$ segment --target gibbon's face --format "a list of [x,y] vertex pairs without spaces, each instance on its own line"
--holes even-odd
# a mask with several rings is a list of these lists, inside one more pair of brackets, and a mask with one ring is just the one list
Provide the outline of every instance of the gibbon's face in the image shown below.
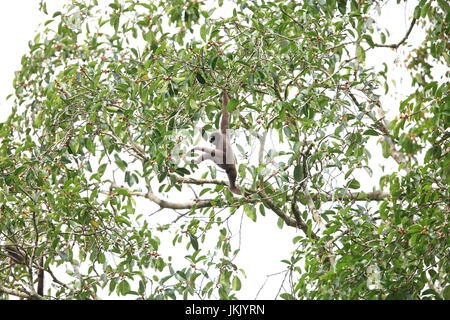
[[209,139],[209,142],[214,145],[215,145],[217,149],[222,143],[222,136],[221,132],[217,131],[213,133],[212,133]]

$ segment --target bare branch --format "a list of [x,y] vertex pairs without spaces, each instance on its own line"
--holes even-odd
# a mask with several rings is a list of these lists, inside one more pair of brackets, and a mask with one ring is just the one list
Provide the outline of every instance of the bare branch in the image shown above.
[[362,192],[347,192],[341,195],[336,196],[336,195],[333,196],[332,194],[326,195],[326,198],[319,194],[313,194],[312,197],[314,199],[320,196],[322,201],[335,201],[336,199],[350,201],[383,201],[391,197],[391,194],[387,192],[379,191],[366,192],[360,191]]
[[313,200],[306,187],[303,189],[305,197],[307,201],[307,205],[309,209],[312,213],[313,217],[315,221],[319,227],[320,228],[324,227],[320,214],[315,205]]
[[406,41],[410,34],[416,22],[416,18],[413,18],[411,22],[410,26],[402,40],[395,44],[374,44],[374,46],[379,47],[383,47],[396,49],[400,46]]
[[[292,218],[275,205],[272,201],[268,200],[270,199],[268,195],[263,191],[259,191],[258,193],[261,197],[261,199],[264,205],[270,209],[277,215],[289,226],[296,228],[300,228],[306,235],[308,230],[308,226],[305,224],[300,224],[300,226],[296,220],[297,219]],[[313,239],[317,239],[319,238],[311,229],[311,236],[309,236]],[[295,211],[294,216],[296,213]]]
[[[362,191],[360,192],[349,192],[338,195],[338,196],[330,194],[320,194],[316,193],[311,195],[312,199],[320,197],[322,201],[334,201],[337,199],[341,200],[354,201],[384,201],[390,197],[390,193],[381,191],[376,191],[366,192]],[[180,183],[200,185],[205,184],[228,185],[228,182],[224,180],[208,179],[184,178],[179,177],[175,180]]]
[[286,12],[280,5],[279,7],[280,11],[290,19],[296,24],[300,27],[303,28],[305,27],[293,17]]
[[[405,155],[397,150],[393,139],[388,129],[388,124],[384,118],[385,118],[384,111],[381,106],[382,105],[378,105],[377,112],[380,119],[379,124],[383,133],[384,133],[384,140],[389,144],[390,148],[390,153],[393,159],[399,164],[404,164],[408,162],[408,161],[405,157]],[[410,167],[404,167],[402,168],[408,172],[410,171]]]
[[0,292],[2,292],[6,294],[11,295],[22,298],[27,299],[34,299],[41,300],[44,298],[36,294],[30,294],[16,289],[12,289],[5,287],[2,285],[0,285]]
[[228,182],[224,180],[208,179],[203,179],[189,178],[177,177],[176,180],[178,183],[191,184],[199,185],[206,184],[224,185],[228,185]]
[[[404,155],[396,149],[395,143],[388,129],[387,124],[384,119],[383,110],[379,104],[377,110],[379,118],[376,123],[384,135],[384,141],[388,143],[390,148],[390,153],[393,159],[399,164],[403,164],[408,162]],[[357,100],[355,96],[349,91],[348,94],[357,107],[361,109],[361,104]],[[407,172],[411,170],[407,167],[403,167]]]
[[301,217],[297,204],[297,199],[298,191],[296,190],[293,195],[293,199],[291,202],[291,209],[294,215],[295,219],[297,223],[297,227],[301,229],[306,235],[308,231],[308,226],[303,220]]
[[174,202],[159,198],[153,192],[150,186],[148,186],[148,192],[142,192],[134,191],[122,186],[117,185],[116,183],[112,182],[110,188],[115,189],[119,188],[127,190],[128,193],[133,196],[137,196],[149,199],[150,200],[158,205],[162,208],[177,209],[183,209],[202,208],[209,207],[218,204],[212,200],[196,200],[185,202]]

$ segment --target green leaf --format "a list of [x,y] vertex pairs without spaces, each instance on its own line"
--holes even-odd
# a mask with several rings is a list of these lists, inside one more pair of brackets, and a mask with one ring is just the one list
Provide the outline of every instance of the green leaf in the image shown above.
[[180,167],[175,170],[178,174],[182,176],[187,175],[191,174],[190,173],[190,171],[185,168],[181,167]]
[[42,125],[44,118],[43,111],[39,112],[36,116],[34,120],[33,125],[34,128],[38,128]]
[[191,233],[189,231],[190,242],[192,246],[195,251],[199,250],[199,246],[198,242],[197,237],[196,237]]
[[286,136],[286,137],[290,138],[292,134],[292,130],[291,130],[290,126],[284,126],[283,129],[283,131]]
[[413,225],[411,226],[407,229],[407,233],[411,234],[413,233],[417,233],[423,231],[423,227],[419,225]]
[[63,74],[66,76],[70,75],[71,74],[72,74],[77,71],[78,67],[78,65],[74,64],[72,65],[71,65],[63,71]]
[[421,9],[421,11],[420,15],[423,19],[426,16],[429,10],[431,3],[431,1],[430,1],[426,3],[425,4]]
[[79,143],[77,139],[72,139],[69,144],[70,151],[74,154],[76,154],[78,152],[80,144]]
[[130,227],[131,227],[131,225],[130,221],[129,221],[125,218],[121,216],[115,216],[115,221],[121,224],[124,224]]
[[356,50],[356,55],[358,59],[361,63],[364,63],[365,61],[365,50],[361,47],[363,46],[357,45]]
[[248,205],[250,204],[244,204],[244,211],[247,216],[255,222],[256,222],[257,218],[256,213],[256,208],[253,206]]
[[284,224],[284,220],[282,218],[278,218],[277,223],[277,225],[279,229],[283,229]]
[[146,290],[145,283],[141,280],[139,280],[139,285],[138,292],[140,295],[144,295],[145,293],[145,288]]
[[105,109],[109,112],[110,112],[114,113],[119,111],[119,108],[118,107],[110,106],[106,106]]
[[450,300],[450,285],[448,285],[448,287],[447,285],[443,291],[443,298],[446,300]]
[[263,204],[260,204],[259,207],[260,214],[263,216],[265,216],[265,208]]
[[202,40],[206,42],[207,40],[207,33],[206,26],[207,25],[203,24],[200,29],[200,33]]
[[211,69],[214,70],[216,69],[217,61],[218,63],[219,56],[216,56],[212,59],[211,64]]
[[204,78],[200,73],[196,73],[196,77],[200,84],[205,84],[206,82]]
[[200,197],[208,192],[209,192],[213,189],[209,188],[207,188],[203,189],[199,194],[199,198]]
[[120,15],[115,13],[112,13],[110,17],[110,23],[114,28],[115,32],[117,33],[119,26],[120,19]]
[[345,174],[344,178],[346,179],[353,173],[354,169],[353,168],[351,169]]
[[389,156],[391,155],[390,146],[390,145],[385,139],[382,143],[382,154],[384,158],[389,158]]
[[106,257],[104,253],[102,252],[101,251],[98,255],[98,262],[102,264],[104,264],[106,261]]
[[198,106],[195,100],[194,99],[190,99],[189,102],[189,104],[193,110],[197,110],[198,108]]
[[126,295],[130,290],[131,289],[129,284],[126,280],[122,280],[119,284],[117,288],[119,294],[124,295]]
[[380,134],[376,131],[372,129],[369,129],[363,132],[365,133],[362,134],[366,135],[375,136],[379,136]]
[[239,101],[235,99],[230,99],[232,100],[229,100],[227,107],[227,111],[230,112],[234,111],[236,107],[239,103]]
[[416,6],[416,8],[414,10],[413,17],[416,19],[420,18],[420,14],[421,10],[420,6]]
[[340,13],[344,15],[346,12],[347,1],[345,0],[337,0],[338,9],[340,12]]
[[439,6],[443,9],[442,10],[448,14],[450,11],[450,5],[449,5],[447,0],[438,0],[438,2]]
[[348,184],[348,187],[352,189],[356,189],[360,188],[360,184],[356,179],[352,179]]
[[296,182],[300,182],[304,178],[303,171],[303,165],[299,164],[300,165],[295,166],[294,171],[294,179]]
[[115,289],[117,284],[117,280],[113,278],[113,279],[110,280],[109,287],[109,292],[112,293]]
[[220,299],[224,300],[228,300],[229,298],[229,294],[228,296],[229,290],[230,289],[226,286],[222,284],[218,291]]
[[375,45],[373,41],[371,36],[369,35],[364,35],[363,37],[367,42],[370,46],[372,49]]
[[99,175],[99,178],[103,175],[107,167],[107,164],[101,164],[98,169],[97,171]]
[[232,289],[236,291],[239,291],[241,288],[241,283],[240,279],[236,276],[235,275],[232,281]]
[[282,293],[281,295],[280,293],[280,297],[285,300],[295,300],[295,297],[290,294],[286,293]]
[[86,148],[87,148],[89,152],[94,153],[95,153],[95,145],[92,140],[93,139],[87,138],[86,139],[86,143],[85,141]]
[[128,165],[126,161],[122,160],[117,156],[115,162],[115,163],[122,171],[126,171],[126,169]]

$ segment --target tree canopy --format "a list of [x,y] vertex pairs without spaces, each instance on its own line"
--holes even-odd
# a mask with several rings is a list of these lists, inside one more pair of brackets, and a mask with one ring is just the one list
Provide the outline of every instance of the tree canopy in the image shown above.
[[[73,0],[56,12],[48,12],[45,0],[40,9],[49,16],[36,33],[14,79],[13,112],[0,128],[0,296],[34,299],[95,299],[121,295],[131,299],[236,299],[245,288],[244,279],[248,272],[234,262],[240,250],[228,222],[247,217],[258,223],[258,215],[276,215],[279,223],[273,228],[298,229],[291,254],[284,259],[286,276],[278,297],[282,299],[450,299],[449,232],[450,131],[449,64],[450,5],[444,0],[421,0],[407,19],[403,37],[393,39],[378,19],[387,5],[404,6],[406,1],[376,1],[338,0],[306,1],[225,0],[121,1]],[[199,142],[198,127],[214,130],[219,125],[221,92],[226,88],[230,95],[231,128],[235,133],[233,143],[238,160],[239,183],[248,193],[240,197],[230,193],[224,172],[214,166],[198,166],[183,159],[189,147]],[[390,64],[369,65],[366,61],[393,49],[402,53],[401,69],[411,77],[411,90],[395,105],[383,105],[383,96],[395,88],[389,77]],[[11,264],[4,246],[15,246],[26,258],[24,264]],[[46,288],[43,297],[35,291],[37,269],[45,270]],[[417,32],[425,33],[420,43],[411,44],[408,39]],[[396,161],[393,171],[385,164]]]

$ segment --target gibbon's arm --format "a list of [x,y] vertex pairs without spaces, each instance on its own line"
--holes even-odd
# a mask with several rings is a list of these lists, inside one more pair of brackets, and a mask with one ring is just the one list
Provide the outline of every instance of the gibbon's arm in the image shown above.
[[227,133],[227,129],[229,129],[229,114],[227,110],[227,107],[229,99],[228,94],[226,90],[223,91],[222,104],[222,110],[221,127],[221,131],[223,135],[226,135]]
[[197,164],[198,164],[206,160],[211,160],[215,162],[216,164],[221,160],[219,159],[224,158],[224,152],[220,150],[216,149],[209,148],[196,146],[191,150],[193,151],[195,150],[204,152],[196,159],[192,161]]
[[196,146],[192,148],[191,151],[191,152],[195,151],[210,152],[215,150],[215,149],[204,147],[198,146]]

